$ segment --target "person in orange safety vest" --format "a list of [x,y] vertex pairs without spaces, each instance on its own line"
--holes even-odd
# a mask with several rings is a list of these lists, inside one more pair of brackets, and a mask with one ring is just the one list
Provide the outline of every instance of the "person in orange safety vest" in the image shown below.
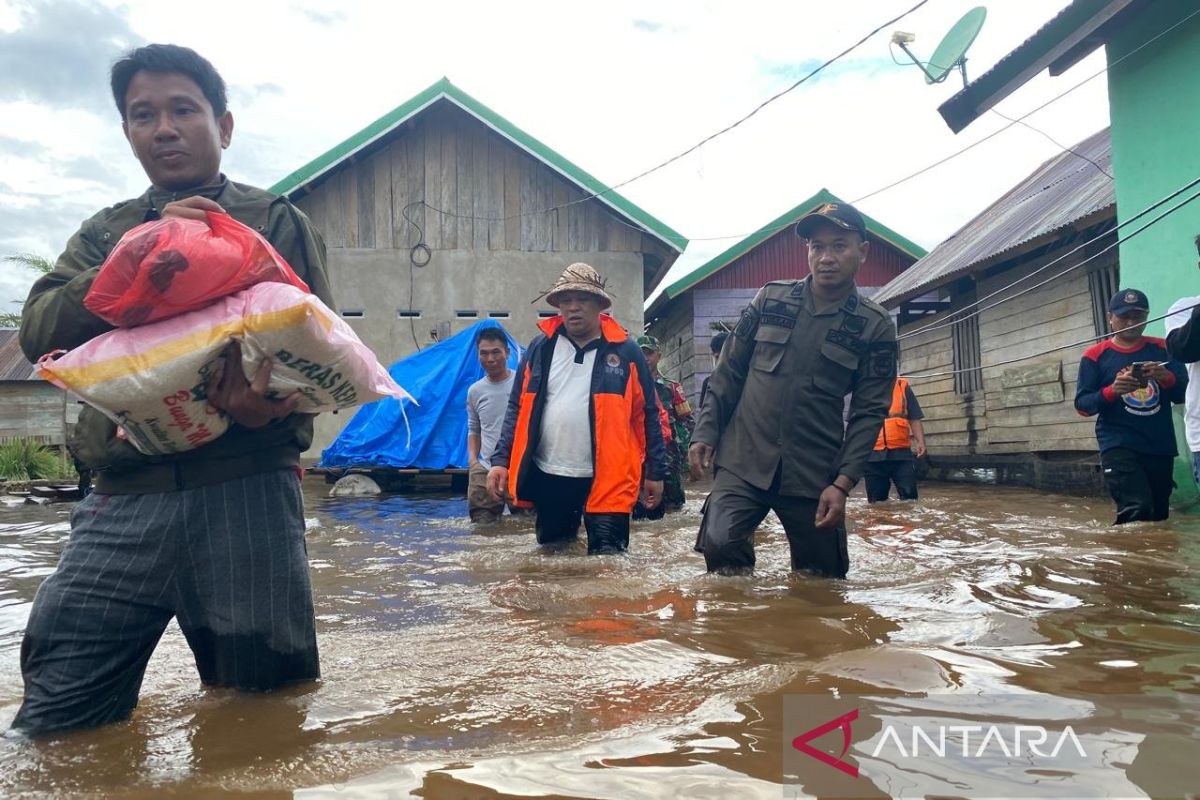
[[[891,484],[895,484],[899,498],[905,500],[918,499],[915,460],[924,456],[926,452],[922,422],[923,414],[918,401],[906,379],[898,376],[893,389],[892,402],[877,439],[873,452],[869,455],[864,476],[868,503],[888,500]],[[912,448],[914,441],[916,446],[915,458]]]
[[612,302],[602,278],[588,264],[578,263],[568,266],[545,298],[560,314],[539,323],[541,333],[531,342],[519,364],[500,439],[492,456],[488,480],[489,491],[498,498],[506,485],[516,506],[536,508],[536,535],[539,545],[574,541],[582,520],[588,535],[588,554],[622,552],[628,547],[631,510],[639,500],[651,510],[661,502],[667,463],[658,397],[651,371],[639,346],[610,315],[602,313]]

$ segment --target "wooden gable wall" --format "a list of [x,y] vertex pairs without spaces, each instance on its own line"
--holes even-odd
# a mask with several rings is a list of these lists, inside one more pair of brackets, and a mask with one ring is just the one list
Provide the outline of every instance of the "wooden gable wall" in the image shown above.
[[[454,105],[443,100],[433,105],[372,151],[355,155],[296,201],[324,233],[329,248],[407,249],[418,242],[417,225],[424,231],[424,243],[436,250],[504,250],[556,252],[639,252],[667,256],[666,245],[623,222],[598,200],[590,199],[547,213],[527,214],[581,199],[585,192]],[[462,216],[451,217],[411,203],[419,200]]]

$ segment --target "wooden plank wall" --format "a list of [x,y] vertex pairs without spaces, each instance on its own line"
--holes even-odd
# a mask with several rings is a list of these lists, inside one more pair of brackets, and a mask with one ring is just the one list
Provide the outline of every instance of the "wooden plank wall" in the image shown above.
[[[18,438],[32,438],[46,444],[59,445],[63,443],[62,419],[64,407],[64,392],[51,384],[40,380],[0,382],[0,442]],[[66,403],[68,434],[77,420],[80,404],[69,398]]]
[[735,327],[743,309],[753,300],[760,287],[733,289],[695,289],[690,293],[694,298],[693,332],[695,341],[696,367],[694,381],[695,395],[693,401],[698,399],[700,387],[704,378],[710,375],[714,365],[711,355],[711,338],[715,332],[711,326],[715,323],[727,323]]
[[647,332],[659,339],[662,355],[659,366],[660,373],[672,380],[680,382],[686,395],[694,402],[699,390],[699,382],[695,377],[697,365],[696,345],[692,330],[692,295],[689,293],[673,302],[666,316],[657,320]]
[[[517,215],[571,202],[586,195],[580,189],[455,106],[440,101],[382,148],[346,163],[296,202],[322,230],[329,248],[407,249],[417,242],[417,230],[408,220],[424,229],[424,242],[433,249],[579,252],[647,252],[641,232],[623,223],[595,198],[545,214]],[[420,201],[461,216],[448,216],[411,203]],[[468,217],[481,217],[501,221],[485,221]]]
[[[1096,452],[1095,419],[1080,416],[1073,407],[1079,361],[1088,344],[1048,353],[1044,352],[1095,336],[1087,267],[1070,271],[1038,289],[980,314],[983,371],[988,411],[986,453],[1074,451]],[[978,286],[979,297],[987,295],[1063,256],[1066,247],[981,281]],[[995,302],[1071,267],[1085,257],[1080,253],[1058,263],[987,302]],[[1011,365],[1001,363],[1020,359]],[[1094,262],[1088,266],[1106,266]]]
[[[1041,355],[1045,351],[1094,336],[1092,309],[1086,269],[1070,272],[1039,288],[979,314],[984,391],[966,395],[955,394],[953,375],[911,381],[927,418],[924,425],[929,449],[933,455],[994,454],[1038,452],[1097,452],[1093,419],[1079,416],[1073,405],[1078,364],[1086,345]],[[954,370],[950,326],[901,339],[901,369],[903,374]],[[980,299],[1036,270],[1063,253],[1062,249],[980,280],[976,294]],[[1066,260],[983,303],[988,306],[1061,271],[1076,262]],[[903,335],[948,318],[947,312],[906,325]]]
[[[981,431],[986,430],[986,416],[982,397],[956,395],[953,374],[926,378],[911,378],[911,384],[925,415],[924,428],[928,450],[932,454],[958,455],[974,453],[979,442]],[[919,320],[904,327],[899,333],[909,336],[900,340],[901,375],[950,372],[954,368],[950,325],[919,333],[913,331],[944,322],[948,317],[948,312]]]

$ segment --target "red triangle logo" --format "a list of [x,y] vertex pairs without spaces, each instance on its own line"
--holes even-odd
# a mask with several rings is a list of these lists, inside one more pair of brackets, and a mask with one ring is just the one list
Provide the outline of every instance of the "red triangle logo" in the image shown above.
[[[855,709],[799,735],[792,742],[793,748],[843,772],[855,778],[859,776],[858,767],[842,760],[851,745],[851,725],[858,717],[858,710]],[[843,746],[840,754],[836,757],[815,748],[808,743],[840,727],[843,734]]]

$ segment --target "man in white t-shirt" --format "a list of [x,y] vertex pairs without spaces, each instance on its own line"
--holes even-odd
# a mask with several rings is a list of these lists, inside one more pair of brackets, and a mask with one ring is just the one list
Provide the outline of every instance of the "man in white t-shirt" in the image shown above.
[[487,489],[487,473],[491,466],[490,458],[499,439],[515,374],[508,368],[509,348],[508,341],[502,329],[493,327],[481,329],[476,338],[476,356],[486,375],[469,387],[466,401],[468,426],[467,437],[469,476],[467,496],[469,515],[472,522],[482,523],[495,522],[503,513],[504,499],[493,497]]
[[588,264],[569,265],[545,298],[560,314],[539,324],[541,332],[531,343],[518,368],[503,427],[488,476],[488,489],[498,499],[506,486],[516,505],[537,509],[536,533],[539,544],[552,544],[576,539],[581,520],[586,527],[589,553],[619,553],[628,547],[630,514],[638,498],[643,475],[642,503],[652,509],[661,501],[667,464],[657,396],[651,371],[639,347],[610,315],[602,313],[612,302],[601,277]]
[[[1200,362],[1186,363],[1189,380],[1186,391],[1184,409],[1185,434],[1190,453],[1193,479],[1200,488]],[[1192,309],[1200,303],[1200,296],[1183,297],[1169,308],[1165,324],[1167,334],[1183,327],[1192,316]]]

